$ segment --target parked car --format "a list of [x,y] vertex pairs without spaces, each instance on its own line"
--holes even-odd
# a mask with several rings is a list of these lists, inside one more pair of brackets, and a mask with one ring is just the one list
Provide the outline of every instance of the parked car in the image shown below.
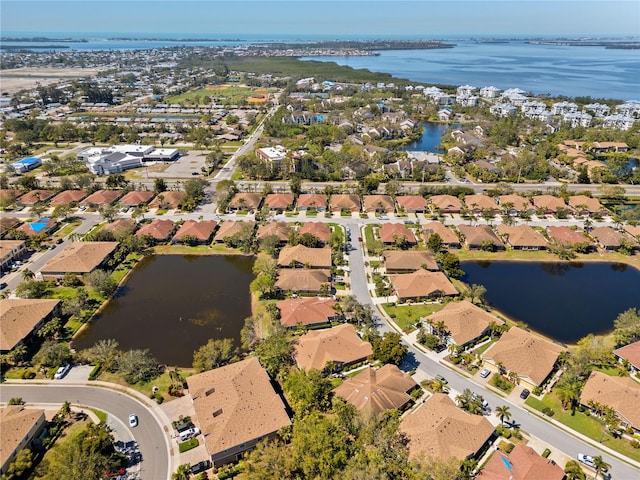
[[210,468],[211,468],[211,461],[207,460],[204,460],[197,463],[198,464],[191,465],[190,470],[193,475],[195,475]]
[[0,282],[0,290],[2,290],[6,288],[7,288],[8,284],[5,282]]
[[529,390],[525,388],[525,390],[524,388],[520,394],[520,398],[525,399],[530,395],[530,391]]
[[378,218],[381,220],[387,220],[390,218],[386,215],[382,215]]
[[593,459],[594,458],[589,455],[583,454],[584,453],[580,453],[576,456],[579,462],[592,468],[595,468],[595,464]]
[[62,366],[58,368],[58,369],[54,375],[54,379],[60,379],[64,378],[71,368],[71,364],[66,364]]
[[130,427],[133,428],[137,426],[138,424],[138,419],[137,415],[133,414],[130,414],[128,418]]
[[448,382],[448,380],[441,375],[439,374],[438,373],[435,377],[435,379],[443,383],[443,384],[447,384]]
[[491,372],[490,369],[489,369],[485,367],[480,372],[480,376],[481,378],[485,378],[489,376]]
[[196,427],[194,427],[179,433],[181,441],[185,441],[193,437],[197,436],[200,432],[200,430]]

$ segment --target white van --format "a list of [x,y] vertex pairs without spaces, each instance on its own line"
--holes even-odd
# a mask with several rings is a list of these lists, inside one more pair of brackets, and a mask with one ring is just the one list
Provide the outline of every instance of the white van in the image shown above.
[[194,427],[179,433],[181,441],[185,441],[200,434],[200,430],[196,427]]

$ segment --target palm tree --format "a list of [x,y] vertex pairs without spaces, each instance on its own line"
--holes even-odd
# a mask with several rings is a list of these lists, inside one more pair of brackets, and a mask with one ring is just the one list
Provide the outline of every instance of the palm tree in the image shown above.
[[171,476],[172,480],[187,480],[190,478],[191,474],[190,465],[188,464],[181,464],[177,469]]
[[24,281],[28,281],[32,280],[35,276],[34,272],[29,269],[24,269],[21,274]]
[[611,465],[607,463],[603,460],[602,456],[598,455],[593,458],[593,460],[595,471],[595,478],[597,479],[599,475],[603,473],[608,471],[609,468],[611,468]]
[[580,465],[575,460],[571,460],[567,462],[564,470],[565,474],[565,480],[585,480],[586,476]]
[[497,406],[495,410],[496,414],[500,420],[501,421],[501,425],[504,425],[504,420],[506,417],[507,421],[511,418],[510,407],[505,405],[503,406]]

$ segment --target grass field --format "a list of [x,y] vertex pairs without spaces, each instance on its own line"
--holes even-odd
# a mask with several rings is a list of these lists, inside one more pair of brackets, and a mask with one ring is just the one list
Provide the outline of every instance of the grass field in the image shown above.
[[248,101],[249,97],[254,96],[265,95],[275,92],[277,89],[256,88],[233,85],[234,86],[224,85],[217,86],[209,86],[186,92],[182,94],[168,97],[165,100],[166,103],[171,104],[192,105],[207,104],[211,103],[237,105]]
[[422,318],[427,316],[444,308],[444,304],[435,304],[413,305],[408,306],[404,305],[400,306],[397,305],[383,304],[383,307],[389,316],[391,316],[398,325],[403,331],[408,333],[415,330],[414,324]]

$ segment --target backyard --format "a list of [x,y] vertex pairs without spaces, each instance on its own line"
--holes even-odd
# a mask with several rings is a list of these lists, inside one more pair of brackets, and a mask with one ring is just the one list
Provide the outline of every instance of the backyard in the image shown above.
[[440,310],[445,306],[439,303],[416,305],[397,305],[388,303],[382,305],[387,313],[404,332],[408,333],[416,329],[415,325],[420,319]]

